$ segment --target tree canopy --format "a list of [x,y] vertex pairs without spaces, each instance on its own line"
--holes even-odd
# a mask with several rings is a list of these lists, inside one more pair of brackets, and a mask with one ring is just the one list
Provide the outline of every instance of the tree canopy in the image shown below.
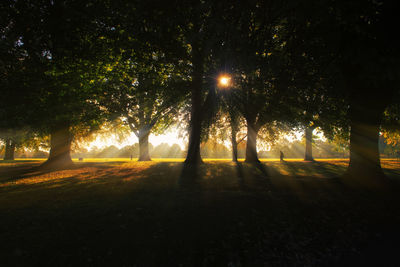
[[[208,130],[220,113],[231,126],[232,148],[237,146],[236,135],[243,120],[247,131],[246,162],[258,163],[257,138],[263,138],[262,133],[277,131],[281,125],[290,128],[303,128],[307,137],[305,159],[312,159],[312,130],[318,126],[330,140],[350,140],[350,157],[349,176],[376,174],[383,177],[379,160],[379,139],[381,129],[389,137],[389,131],[396,132],[398,112],[395,102],[399,94],[399,62],[398,41],[395,37],[396,23],[395,2],[390,0],[340,2],[331,0],[285,1],[255,1],[238,2],[201,0],[188,2],[175,1],[162,3],[158,1],[18,1],[2,1],[0,28],[0,84],[2,88],[0,114],[0,128],[7,130],[27,128],[39,135],[51,135],[49,163],[71,164],[70,149],[76,131],[98,129],[103,122],[119,119],[126,123],[139,140],[140,160],[149,160],[148,137],[151,132],[161,133],[173,122],[188,126],[187,165],[201,163],[201,143],[207,140]],[[217,87],[219,74],[229,75],[231,83],[224,89]]]

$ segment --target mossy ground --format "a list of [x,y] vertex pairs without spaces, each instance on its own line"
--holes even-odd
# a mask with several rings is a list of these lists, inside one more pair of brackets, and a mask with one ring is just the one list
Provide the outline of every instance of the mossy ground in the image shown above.
[[[0,163],[0,247],[1,265],[8,266],[100,266],[276,266],[389,265],[398,266],[397,250],[400,233],[400,188],[397,184],[400,177],[400,163],[395,160],[382,160],[386,174],[395,182],[390,187],[370,188],[356,187],[340,177],[345,171],[348,162],[343,159],[308,162],[293,159],[282,163],[277,160],[267,160],[258,165],[242,163],[236,164],[226,160],[207,160],[195,170],[185,168],[181,160],[154,160],[150,162],[139,162],[126,159],[84,159],[83,163],[76,161],[73,169],[48,172],[39,171],[36,167],[43,161],[37,160],[19,160]],[[181,181],[189,179],[194,182],[191,187],[183,187]]]

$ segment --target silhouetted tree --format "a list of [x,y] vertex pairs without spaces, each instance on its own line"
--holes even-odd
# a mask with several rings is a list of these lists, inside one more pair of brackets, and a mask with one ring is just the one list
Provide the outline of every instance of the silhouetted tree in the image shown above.
[[139,53],[128,49],[124,50],[127,55],[123,55],[117,56],[111,66],[105,66],[105,73],[101,78],[99,84],[103,87],[105,92],[99,99],[102,106],[110,113],[122,117],[129,126],[132,132],[138,137],[140,150],[139,161],[146,161],[150,160],[150,156],[148,146],[148,138],[151,132],[156,132],[161,133],[177,118],[176,114],[179,110],[184,94],[178,84],[173,82],[173,78],[177,72],[172,64],[166,64],[161,52],[154,49],[147,49],[143,47]]
[[[44,166],[58,167],[72,165],[70,154],[72,136],[71,127],[78,124],[98,125],[100,110],[92,98],[96,89],[89,85],[90,65],[94,55],[91,50],[93,43],[89,41],[95,35],[95,16],[100,14],[101,8],[91,2],[84,2],[72,1],[18,1],[8,2],[14,11],[9,18],[8,22],[12,27],[12,35],[18,38],[15,47],[24,52],[18,59],[22,65],[23,78],[19,82],[14,94],[17,100],[17,106],[23,109],[24,122],[36,130],[51,135],[51,147],[49,157]],[[25,108],[27,103],[30,105],[29,109]]]
[[383,177],[378,149],[379,133],[383,113],[393,99],[393,95],[399,89],[398,70],[398,41],[391,32],[395,31],[397,16],[394,1],[357,1],[345,2],[323,1],[309,1],[302,3],[296,11],[298,15],[289,18],[294,19],[288,23],[296,29],[294,36],[296,46],[300,48],[313,59],[320,62],[320,66],[329,66],[329,74],[334,85],[329,88],[331,94],[341,99],[346,99],[349,109],[348,115],[350,127],[350,161],[347,174],[352,177]]
[[289,96],[289,79],[290,75],[287,71],[288,62],[285,54],[286,34],[284,24],[284,17],[288,8],[287,3],[280,5],[275,1],[263,2],[253,1],[240,4],[236,6],[231,19],[237,23],[231,25],[226,43],[232,62],[234,78],[234,86],[240,90],[240,96],[237,102],[237,108],[246,120],[247,130],[246,162],[259,162],[257,154],[257,136],[260,129],[267,124],[278,120],[283,120],[289,113],[290,108],[285,101]]

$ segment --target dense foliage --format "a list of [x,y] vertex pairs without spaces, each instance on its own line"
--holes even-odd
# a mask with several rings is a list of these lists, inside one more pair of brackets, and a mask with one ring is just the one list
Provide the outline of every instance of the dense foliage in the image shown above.
[[[70,151],[74,136],[81,136],[99,128],[103,121],[122,120],[140,140],[140,160],[150,160],[148,138],[151,132],[162,133],[172,122],[188,126],[187,164],[201,163],[201,143],[223,122],[230,125],[233,160],[237,158],[237,134],[246,126],[246,162],[258,163],[257,138],[276,136],[282,128],[305,130],[305,160],[312,160],[313,129],[320,128],[329,139],[346,147],[346,139],[350,142],[350,175],[370,176],[371,172],[383,176],[379,160],[379,135],[382,126],[386,140],[394,140],[398,114],[394,101],[399,95],[399,61],[398,42],[394,35],[396,17],[394,2],[389,0],[340,2],[328,0],[320,1],[248,1],[244,2],[214,1],[170,2],[161,4],[156,1],[42,1],[3,1],[1,21],[0,69],[2,93],[0,112],[0,129],[27,129],[38,136],[51,135],[49,162],[71,164]],[[225,89],[218,87],[218,76],[223,73],[230,75],[232,83]]]

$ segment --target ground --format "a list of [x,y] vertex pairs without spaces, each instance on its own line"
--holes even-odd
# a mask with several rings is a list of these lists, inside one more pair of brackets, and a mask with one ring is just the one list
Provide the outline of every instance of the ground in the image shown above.
[[[393,183],[372,188],[353,184],[341,177],[348,164],[347,160],[320,160],[316,162],[267,160],[258,165],[242,163],[236,164],[226,160],[207,160],[195,170],[183,168],[182,160],[154,160],[150,162],[138,162],[125,159],[110,159],[94,160],[86,159],[82,162],[75,161],[75,167],[67,170],[44,172],[34,168],[40,164],[41,160],[21,160],[0,162],[0,254],[2,266],[76,266],[80,265],[97,266],[342,266],[346,265],[399,266],[398,251],[400,212],[400,188],[397,184],[400,179],[400,162],[396,160],[383,160],[382,165]],[[189,179],[193,181],[189,187],[186,183]]]

